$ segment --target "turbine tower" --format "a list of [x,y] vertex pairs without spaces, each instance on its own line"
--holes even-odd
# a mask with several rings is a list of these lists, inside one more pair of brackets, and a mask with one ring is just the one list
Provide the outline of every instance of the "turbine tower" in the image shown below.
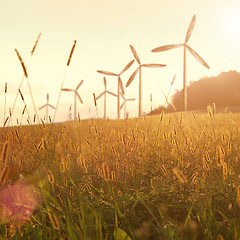
[[97,72],[105,75],[114,76],[118,77],[118,88],[117,93],[118,91],[117,98],[117,109],[118,119],[120,119],[120,88],[123,93],[124,93],[124,90],[121,78],[121,75],[130,68],[134,61],[135,60],[133,60],[129,62],[119,74],[114,73],[107,71],[98,70]]
[[141,78],[142,67],[146,67],[155,68],[164,67],[167,65],[163,64],[141,64],[139,57],[136,51],[132,45],[130,45],[131,50],[139,66],[137,68],[130,77],[126,85],[127,88],[130,84],[131,84],[135,77],[138,72],[139,72],[139,117],[142,116],[142,76]]
[[49,94],[47,94],[47,103],[38,109],[40,110],[44,108],[45,106],[46,108],[46,123],[48,123],[49,116],[48,115],[48,107],[52,107],[50,108],[55,109],[55,107],[50,104],[49,103]]
[[120,107],[120,111],[124,106],[124,119],[127,119],[127,115],[126,102],[128,101],[132,101],[137,100],[135,98],[131,98],[127,99],[125,98],[125,94],[121,93],[121,95],[123,99],[123,101]]
[[210,69],[209,65],[206,63],[200,55],[187,44],[189,40],[193,30],[196,20],[196,15],[194,15],[191,21],[188,29],[187,32],[184,43],[182,44],[176,44],[166,45],[153,49],[152,52],[160,52],[165,51],[179,47],[184,47],[183,68],[183,89],[184,107],[184,111],[187,111],[187,86],[186,67],[186,50],[188,50],[196,59],[199,62],[204,66],[209,69]]
[[97,97],[95,98],[95,102],[96,101],[104,95],[104,119],[106,119],[106,97],[107,93],[113,96],[117,97],[117,95],[109,91],[107,91],[107,84],[105,76],[104,79],[104,86],[105,90]]
[[76,99],[78,98],[81,103],[83,104],[83,102],[78,92],[77,92],[81,85],[82,85],[83,81],[83,80],[77,85],[76,89],[63,88],[60,90],[70,92],[74,92],[74,120],[76,120]]

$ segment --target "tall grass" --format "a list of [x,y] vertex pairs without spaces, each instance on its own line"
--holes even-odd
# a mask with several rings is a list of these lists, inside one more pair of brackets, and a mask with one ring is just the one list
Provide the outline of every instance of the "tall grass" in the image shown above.
[[[240,173],[239,162],[239,114],[181,114],[175,113],[143,118],[123,120],[82,120],[77,122],[52,125],[43,125],[32,127],[5,128],[6,134],[0,133],[0,146],[5,152],[7,140],[8,152],[7,158],[8,176],[4,185],[19,182],[19,173],[41,192],[41,203],[29,220],[24,225],[11,225],[1,224],[0,236],[4,238],[21,239],[153,239],[240,239],[239,212],[240,187],[239,178]],[[34,127],[34,136],[31,132]]]

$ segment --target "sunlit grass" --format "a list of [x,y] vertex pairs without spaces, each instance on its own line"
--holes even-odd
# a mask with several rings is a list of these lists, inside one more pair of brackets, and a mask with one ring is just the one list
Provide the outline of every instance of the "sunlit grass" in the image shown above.
[[27,181],[34,185],[41,197],[41,201],[29,219],[23,225],[7,223],[2,220],[0,234],[2,238],[23,239],[126,239],[174,239],[239,239],[239,233],[240,172],[239,159],[239,129],[239,114],[216,114],[214,107],[210,107],[208,113],[186,113],[163,114],[156,116],[135,119],[121,120],[92,120],[78,121],[61,124],[6,128],[2,129],[0,135],[2,150],[8,142],[8,176],[4,185],[23,181]]

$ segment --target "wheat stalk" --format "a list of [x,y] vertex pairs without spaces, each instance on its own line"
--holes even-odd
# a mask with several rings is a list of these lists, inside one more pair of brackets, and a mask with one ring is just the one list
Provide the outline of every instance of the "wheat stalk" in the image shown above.
[[30,114],[29,114],[26,103],[25,102],[23,95],[20,89],[18,89],[19,93],[24,104],[24,109],[23,110],[21,119],[20,124],[21,125],[23,115],[25,111],[25,109],[28,115],[28,120],[29,118],[31,123],[31,121]]
[[41,32],[40,32],[34,45],[31,52],[31,57],[33,55],[38,44],[41,34]]
[[[5,97],[4,110],[4,124],[5,124],[6,118],[5,119],[6,111],[6,105],[7,91],[7,83],[5,83]],[[4,126],[5,126],[5,125],[4,125]]]
[[60,89],[58,97],[55,111],[52,121],[54,124],[55,120],[56,114],[58,107],[60,99],[61,93],[63,86],[66,76],[66,73],[71,61],[72,56],[75,49],[76,44],[76,40],[74,40],[74,43],[72,47],[69,55],[66,69],[64,75]]
[[[31,54],[27,65],[29,65],[30,61],[31,58],[34,53],[40,38],[41,34],[40,32],[38,36],[38,37],[35,43],[31,52]],[[12,121],[11,117],[14,111],[15,105],[18,97],[19,91],[17,91],[15,99],[12,107],[11,112],[12,113],[10,117],[11,122],[12,122]],[[22,89],[21,88],[22,85],[25,75],[26,77],[25,72],[20,82],[18,89]],[[18,52],[15,49],[16,53]],[[10,121],[9,121],[8,126],[10,122]],[[19,55],[20,57],[20,54]],[[38,120],[39,122],[39,119]]]
[[27,70],[21,56],[17,49],[15,49],[15,51],[22,66],[23,71],[26,78],[28,78],[28,75]]

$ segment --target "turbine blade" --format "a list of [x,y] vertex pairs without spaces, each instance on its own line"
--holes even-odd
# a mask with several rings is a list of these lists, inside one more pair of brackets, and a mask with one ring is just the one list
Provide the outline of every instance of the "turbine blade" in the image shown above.
[[195,25],[196,19],[196,15],[194,15],[191,21],[185,38],[185,43],[187,43],[188,42],[191,35],[194,27]]
[[47,94],[47,103],[49,100],[49,94]]
[[125,71],[129,69],[135,60],[133,60],[129,62],[120,73],[119,75],[123,74]]
[[187,48],[190,52],[196,59],[198,61],[204,66],[209,69],[210,69],[209,65],[204,61],[202,57],[200,57],[200,55],[190,47],[191,46],[186,45]]
[[121,104],[120,109],[121,110],[122,109],[125,103],[125,101]]
[[125,101],[125,97],[123,93],[121,91],[120,94]]
[[50,104],[48,104],[48,106],[54,109],[56,108]]
[[139,69],[139,66],[133,73],[130,77],[126,85],[126,87],[128,87],[134,79]]
[[75,93],[82,104],[83,104],[83,102],[79,94],[77,94],[79,93],[75,91]]
[[105,91],[107,88],[107,84],[105,76],[103,80],[104,82]]
[[60,90],[64,91],[73,92],[74,90],[73,89],[63,88]]
[[40,110],[47,106],[47,104],[44,105],[38,109]]
[[152,50],[152,52],[160,52],[165,51],[179,47],[183,46],[183,44],[172,44],[170,45],[166,45],[158,47]]
[[140,66],[145,67],[156,68],[168,66],[165,64],[143,64]]
[[141,65],[139,57],[136,51],[132,45],[130,45],[131,50],[134,56],[134,57],[140,66],[140,63]]
[[83,80],[81,80],[81,81],[77,86],[75,90],[77,91],[82,84],[83,82]]
[[124,95],[125,93],[122,81],[119,75],[118,79],[119,85],[121,90]]
[[119,75],[108,71],[106,71],[98,70],[97,72],[105,75],[113,76],[117,76]]
[[109,91],[106,91],[107,93],[113,96],[117,97],[117,95]]
[[97,100],[103,96],[105,92],[106,91],[102,92],[98,97],[97,96],[95,100]]

